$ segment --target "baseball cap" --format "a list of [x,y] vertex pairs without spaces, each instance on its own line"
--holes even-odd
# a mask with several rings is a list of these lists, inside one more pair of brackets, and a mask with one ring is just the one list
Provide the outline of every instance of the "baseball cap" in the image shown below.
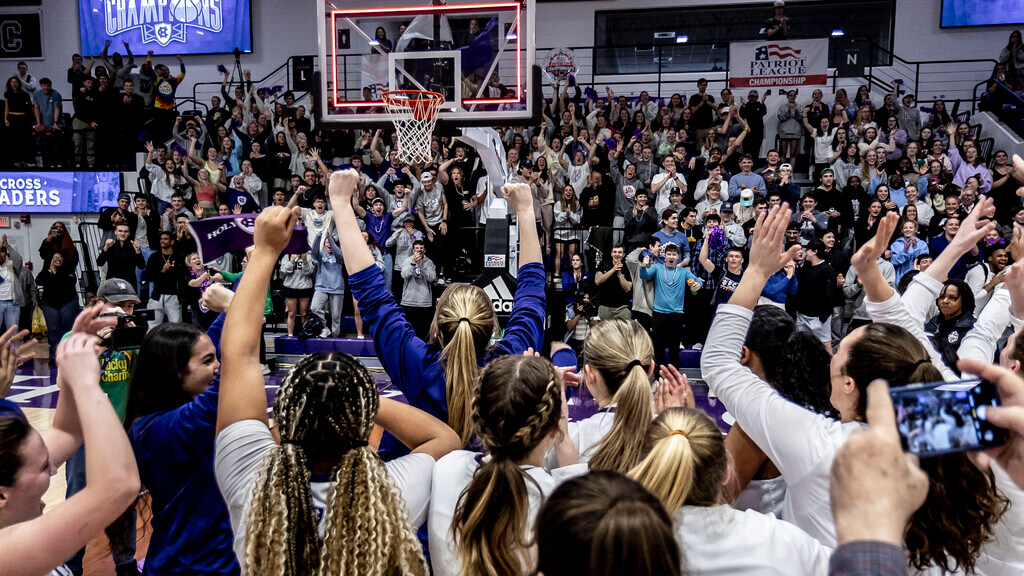
[[140,300],[133,287],[127,281],[117,278],[110,278],[101,283],[96,293],[97,297],[111,303],[132,302],[139,302]]
[[774,3],[774,7],[783,7],[785,6],[785,2],[782,0],[776,0]]
[[531,171],[534,167],[533,162],[529,160],[524,160],[520,162],[519,167],[521,169],[531,169]]
[[398,217],[398,222],[402,224],[403,224],[407,221],[415,221],[414,218],[411,213],[407,212],[404,213]]
[[748,94],[749,97],[753,97],[756,98],[760,95],[759,94],[757,90],[751,90]]
[[130,201],[132,197],[130,193],[124,192],[123,192],[118,195],[118,200],[125,199],[126,199]]
[[792,170],[792,165],[788,163],[784,163],[779,166],[780,171],[782,169],[787,169]]
[[749,207],[753,205],[754,199],[754,193],[752,189],[745,189],[741,192],[740,201],[740,205],[745,207]]
[[413,238],[412,244],[414,245],[421,244],[425,244],[425,241],[422,235],[414,235]]
[[379,203],[382,204],[384,204],[384,200],[380,197],[376,197],[371,201],[371,205]]
[[420,181],[423,183],[429,182],[433,181],[433,175],[429,171],[425,171],[421,174]]
[[832,168],[825,168],[821,170],[821,175],[824,176],[825,174],[829,174],[834,176],[834,172]]
[[733,205],[733,203],[729,202],[723,202],[723,203],[720,209],[721,212],[734,212]]

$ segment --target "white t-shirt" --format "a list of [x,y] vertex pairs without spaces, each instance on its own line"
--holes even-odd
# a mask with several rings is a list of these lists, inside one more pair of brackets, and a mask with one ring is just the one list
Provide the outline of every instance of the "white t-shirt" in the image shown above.
[[[228,507],[233,531],[235,535],[234,549],[240,563],[244,565],[246,524],[253,487],[257,474],[262,468],[266,455],[277,445],[265,423],[255,420],[243,420],[229,426],[219,433],[216,440],[215,471],[219,488]],[[388,474],[394,482],[405,503],[412,527],[420,526],[425,520],[430,497],[432,472],[435,463],[430,455],[419,453],[402,457],[385,464]],[[329,482],[311,482],[311,494],[320,519],[319,530],[322,538],[325,520],[326,499]]]
[[[434,576],[456,576],[461,574],[461,564],[454,537],[450,532],[451,525],[459,498],[470,482],[478,466],[477,458],[482,455],[472,451],[460,450],[451,453],[440,459],[435,465],[430,498],[430,510],[428,516],[428,534],[431,560]],[[532,532],[535,520],[544,499],[562,482],[587,472],[586,465],[578,464],[548,471],[543,468],[531,466],[522,466],[523,471],[535,481],[526,481],[529,498],[527,525],[523,527],[524,532]]]
[[675,535],[683,554],[684,573],[704,576],[773,575],[799,574],[807,576],[828,574],[831,550],[792,524],[751,510],[739,511],[727,505],[719,505],[709,507],[685,506],[674,514]]
[[6,262],[2,265],[0,265],[0,301],[10,300],[14,300],[14,294],[12,280],[14,276]]
[[311,248],[317,235],[326,231],[330,231],[333,226],[333,210],[326,210],[321,214],[312,209],[303,208],[301,211],[302,224],[307,228],[307,240]]
[[[659,190],[654,205],[656,212],[660,215],[663,210],[670,205],[669,196],[673,190],[679,189],[679,185],[674,178],[667,181]],[[662,172],[653,176],[651,183],[652,191],[655,186],[669,178],[668,173]],[[682,176],[678,177],[682,180]]]
[[579,456],[579,462],[584,463],[588,462],[593,455],[594,449],[611,429],[614,422],[614,410],[600,411],[585,419],[568,422],[568,435],[577,449]]
[[765,514],[771,514],[777,517],[781,518],[783,514],[783,503],[788,489],[784,478],[780,476],[775,478],[758,480],[751,480],[732,505],[736,510],[753,510]]

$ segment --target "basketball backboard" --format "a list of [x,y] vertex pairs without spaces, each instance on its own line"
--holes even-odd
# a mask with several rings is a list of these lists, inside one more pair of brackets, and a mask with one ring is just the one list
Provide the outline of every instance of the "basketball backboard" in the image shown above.
[[457,126],[524,124],[535,118],[535,98],[534,53],[535,49],[534,18],[535,0],[509,1],[434,0],[434,5],[428,0],[315,0],[319,8],[318,33],[321,68],[320,120],[331,126],[359,128],[387,125],[388,121],[381,93],[392,90],[424,90],[443,94],[445,99],[437,116],[440,125]]

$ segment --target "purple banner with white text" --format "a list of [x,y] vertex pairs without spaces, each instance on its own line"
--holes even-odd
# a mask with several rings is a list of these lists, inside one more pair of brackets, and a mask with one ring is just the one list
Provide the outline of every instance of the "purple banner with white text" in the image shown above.
[[[230,252],[240,252],[253,245],[254,224],[258,214],[242,214],[207,218],[189,222],[189,228],[198,245],[198,252],[203,263],[208,263]],[[289,243],[283,252],[287,254],[301,254],[309,251],[306,227],[296,226]]]

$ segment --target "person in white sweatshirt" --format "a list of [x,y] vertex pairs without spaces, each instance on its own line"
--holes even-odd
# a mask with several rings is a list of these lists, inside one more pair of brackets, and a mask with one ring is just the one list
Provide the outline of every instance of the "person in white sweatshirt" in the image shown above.
[[738,510],[722,502],[721,495],[729,475],[729,461],[721,431],[705,413],[695,408],[667,408],[650,425],[644,445],[650,449],[644,460],[629,473],[658,497],[674,519],[676,539],[683,553],[683,573],[705,575],[742,575],[779,574],[824,575],[828,573],[831,550],[792,524],[753,510]]

